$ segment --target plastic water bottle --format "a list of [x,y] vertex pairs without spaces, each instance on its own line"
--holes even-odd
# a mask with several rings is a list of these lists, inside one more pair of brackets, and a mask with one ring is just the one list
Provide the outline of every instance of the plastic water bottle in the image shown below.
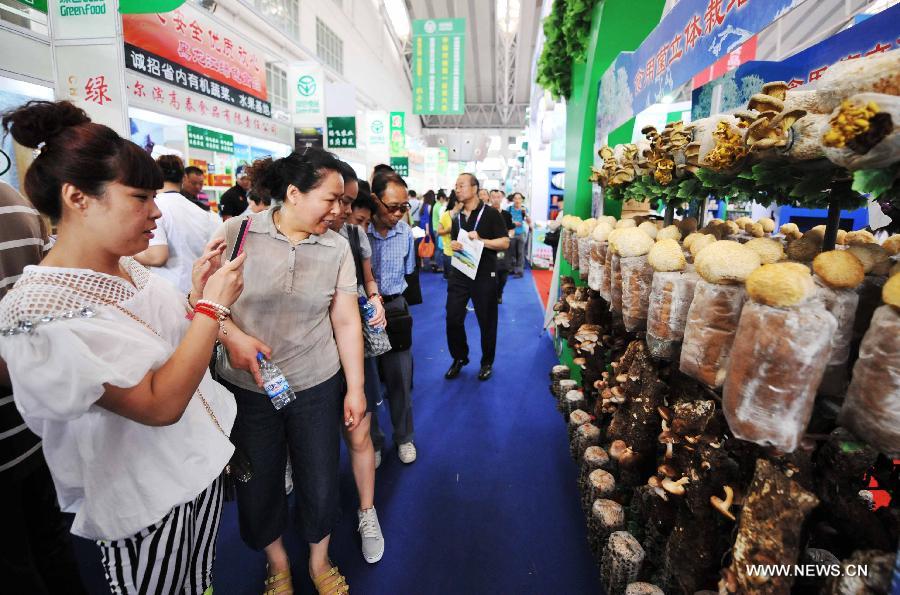
[[267,360],[261,352],[258,352],[257,357],[260,367],[260,371],[263,381],[265,391],[276,410],[279,410],[296,399],[296,396],[285,377],[279,368],[271,362]]
[[[360,295],[358,302],[363,315],[364,322],[368,323],[376,314],[376,309],[373,303]],[[384,327],[370,327],[376,332],[384,332]]]

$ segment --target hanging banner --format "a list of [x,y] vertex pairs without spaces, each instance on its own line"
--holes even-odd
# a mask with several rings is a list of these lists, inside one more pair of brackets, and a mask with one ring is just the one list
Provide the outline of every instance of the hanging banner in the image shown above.
[[356,148],[357,144],[356,139],[356,120],[355,116],[349,116],[345,117],[327,117],[327,130],[328,148]]
[[86,111],[93,121],[110,127],[121,133],[126,120],[126,104],[125,95],[122,89],[122,74],[118,68],[118,48],[112,44],[66,46],[57,52],[55,64],[57,72],[57,97],[68,100]]
[[128,136],[128,125],[126,95],[123,80],[123,69],[117,34],[117,17],[115,0],[51,0],[47,5],[52,34],[51,45],[55,70],[56,96],[61,99],[67,99],[86,111],[93,121],[109,126],[120,134]]
[[390,112],[390,156],[407,156],[405,137],[405,112]]
[[288,70],[288,83],[291,96],[291,105],[295,124],[321,124],[325,116],[325,96],[324,92],[325,84],[324,74],[321,64],[314,62],[296,62],[290,64]]
[[841,61],[854,59],[900,48],[900,4],[897,4],[832,36],[805,50],[780,62],[760,61],[747,62],[731,72],[694,90],[692,100],[692,119],[707,117],[713,112],[712,100],[714,87],[722,87],[720,104],[714,108],[716,113],[729,111],[745,105],[753,94],[760,92],[765,82],[784,81],[792,88],[815,83],[830,66]]
[[417,19],[412,22],[412,67],[413,113],[419,115],[442,115],[449,114],[462,115],[465,110],[464,78],[465,38],[466,18],[454,19]]
[[366,143],[368,147],[383,147],[388,145],[388,113],[383,111],[370,111],[366,111]]
[[404,178],[409,176],[409,157],[391,157],[389,165],[392,167],[397,174]]
[[696,75],[692,79],[692,88],[696,88],[733,70],[739,66],[756,58],[757,47],[758,43],[758,35],[755,35],[738,48],[730,52],[713,64]]
[[274,141],[290,146],[293,144],[293,129],[292,125],[236,108],[227,103],[211,100],[207,96],[200,95],[137,73],[125,71],[125,80],[128,105],[189,120],[193,122]]
[[322,128],[316,127],[295,129],[294,141],[295,151],[300,152],[309,147],[313,147],[324,148],[324,137]]
[[449,147],[438,147],[437,166],[437,174],[442,177],[447,175],[447,168],[449,160]]
[[241,37],[219,25],[193,6],[186,4],[173,12],[158,14],[124,14],[122,18],[125,46],[125,64],[128,69],[232,105],[263,116],[271,116],[271,106],[267,99],[265,59],[257,50],[240,41]]
[[601,78],[598,104],[600,129],[607,134],[681,85],[728,53],[738,48],[754,35],[805,0],[681,0],[669,11],[636,51],[620,53]]
[[54,40],[65,40],[116,37],[117,12],[114,0],[52,0],[47,4],[51,23],[52,36]]

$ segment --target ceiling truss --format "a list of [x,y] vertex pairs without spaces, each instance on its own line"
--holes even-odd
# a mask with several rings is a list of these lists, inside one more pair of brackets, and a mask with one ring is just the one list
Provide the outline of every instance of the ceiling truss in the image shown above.
[[526,110],[530,104],[526,103],[513,103],[501,106],[495,103],[466,103],[463,115],[421,115],[423,127],[430,128],[493,129],[520,129],[526,124]]

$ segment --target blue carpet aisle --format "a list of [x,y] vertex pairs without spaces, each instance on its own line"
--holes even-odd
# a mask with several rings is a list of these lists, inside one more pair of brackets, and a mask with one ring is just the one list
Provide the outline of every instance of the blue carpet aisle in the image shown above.
[[[367,565],[361,557],[356,529],[356,493],[345,452],[341,480],[343,517],[332,539],[331,553],[350,583],[353,592],[367,594],[600,593],[597,573],[587,545],[576,485],[576,468],[569,455],[565,428],[548,392],[548,373],[556,358],[547,336],[539,338],[543,312],[529,272],[524,279],[510,279],[501,305],[497,357],[493,379],[483,383],[476,380],[481,347],[474,312],[466,317],[472,362],[454,382],[442,378],[451,361],[447,351],[444,324],[445,282],[437,274],[421,274],[424,304],[413,308],[415,364],[414,407],[418,461],[408,467],[400,463],[390,439],[390,421],[383,404],[379,413],[389,442],[376,477],[376,504],[386,541],[386,556],[376,565]],[[220,595],[261,594],[265,570],[264,556],[245,547],[238,534],[236,506],[227,503],[220,532],[215,577],[215,592]],[[80,543],[78,550],[91,592],[104,593],[92,544]],[[303,562],[295,562],[296,593],[315,593]],[[305,560],[305,548],[291,535],[287,541],[294,560]]]

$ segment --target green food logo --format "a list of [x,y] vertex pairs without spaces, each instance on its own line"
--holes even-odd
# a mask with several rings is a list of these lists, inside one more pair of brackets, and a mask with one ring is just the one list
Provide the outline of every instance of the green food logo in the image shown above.
[[302,96],[309,97],[315,93],[317,88],[315,78],[309,75],[304,75],[299,78],[297,82],[297,90]]

